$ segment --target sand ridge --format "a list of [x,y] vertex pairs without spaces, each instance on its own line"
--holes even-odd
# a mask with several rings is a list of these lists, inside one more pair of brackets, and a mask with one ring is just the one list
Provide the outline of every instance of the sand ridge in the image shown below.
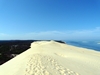
[[0,66],[0,75],[100,75],[100,52],[95,51],[83,48],[81,48],[65,44],[63,44],[53,41],[37,41],[39,42],[35,42],[31,44],[31,48],[17,56],[4,64]]

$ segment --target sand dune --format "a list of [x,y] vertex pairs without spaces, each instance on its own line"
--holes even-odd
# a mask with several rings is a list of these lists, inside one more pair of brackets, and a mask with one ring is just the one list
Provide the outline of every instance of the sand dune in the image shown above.
[[100,52],[98,52],[96,51],[83,48],[81,48],[65,44],[57,43],[59,42],[49,41],[51,42],[45,41],[38,41],[40,42],[35,42],[31,44],[31,48],[17,56],[4,64],[0,66],[0,75],[100,75]]

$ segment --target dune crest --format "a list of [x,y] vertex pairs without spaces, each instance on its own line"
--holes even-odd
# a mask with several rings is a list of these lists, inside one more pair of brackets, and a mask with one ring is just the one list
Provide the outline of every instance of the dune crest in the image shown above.
[[14,58],[0,66],[0,75],[100,75],[100,52],[95,51],[83,48],[81,48],[65,44],[63,44],[53,41],[37,41],[39,42],[35,42],[31,44],[31,48],[24,52],[20,54]]

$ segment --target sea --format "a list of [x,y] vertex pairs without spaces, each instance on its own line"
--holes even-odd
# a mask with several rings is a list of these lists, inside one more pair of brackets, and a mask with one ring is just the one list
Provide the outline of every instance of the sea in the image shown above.
[[65,43],[71,45],[84,48],[91,49],[93,50],[100,51],[100,41],[66,41],[64,40]]

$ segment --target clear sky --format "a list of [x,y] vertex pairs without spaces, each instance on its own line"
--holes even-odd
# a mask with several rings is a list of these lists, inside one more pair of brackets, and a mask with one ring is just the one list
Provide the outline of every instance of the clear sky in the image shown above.
[[70,40],[95,40],[100,40],[100,0],[0,0],[0,40],[4,40],[19,39],[53,39]]

